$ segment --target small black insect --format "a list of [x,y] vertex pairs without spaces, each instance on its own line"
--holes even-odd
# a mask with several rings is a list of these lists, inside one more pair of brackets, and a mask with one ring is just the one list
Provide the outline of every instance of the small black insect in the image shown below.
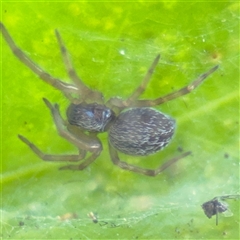
[[218,225],[218,213],[222,213],[227,211],[228,209],[228,204],[225,202],[224,201],[228,199],[239,199],[240,197],[240,195],[227,195],[225,196],[221,196],[213,198],[213,199],[202,204],[202,208],[204,211],[205,215],[209,218],[210,218],[215,215],[216,215],[216,225]]
[[[61,117],[58,104],[51,104],[47,99],[43,99],[50,111],[59,134],[78,148],[80,154],[74,155],[49,155],[45,154],[36,146],[23,136],[19,135],[19,138],[33,150],[42,160],[49,161],[68,161],[75,162],[83,160],[79,165],[67,165],[59,169],[80,170],[85,168],[95,160],[100,154],[102,150],[102,145],[97,135],[102,132],[108,132],[109,138],[109,151],[112,162],[121,168],[131,171],[150,176],[154,176],[158,174],[175,162],[191,153],[190,151],[185,152],[161,165],[155,170],[141,168],[127,163],[119,159],[117,151],[130,155],[137,156],[145,156],[156,153],[168,145],[174,134],[175,128],[175,120],[169,116],[161,112],[151,108],[181,96],[187,94],[196,88],[206,78],[216,70],[219,66],[215,66],[188,85],[179,90],[158,98],[151,100],[139,100],[140,95],[144,92],[156,66],[161,56],[157,55],[147,72],[141,83],[126,100],[115,97],[111,97],[108,101],[104,101],[102,93],[92,90],[85,85],[77,74],[70,59],[69,54],[58,31],[55,31],[66,70],[73,84],[66,83],[52,76],[37,65],[17,46],[5,27],[1,22],[0,27],[3,36],[9,46],[16,57],[36,74],[44,81],[60,91],[68,98],[71,103],[67,110],[67,121]],[[87,152],[93,153],[89,157],[85,158]]]

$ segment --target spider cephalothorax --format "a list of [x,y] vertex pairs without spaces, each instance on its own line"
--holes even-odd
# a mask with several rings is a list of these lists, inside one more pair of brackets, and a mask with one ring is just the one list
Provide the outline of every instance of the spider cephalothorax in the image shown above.
[[84,130],[92,132],[102,132],[106,131],[106,129],[110,122],[114,120],[115,116],[114,112],[110,109],[103,105],[102,105],[95,103],[91,103],[93,104],[85,103],[75,104],[71,103],[67,110],[67,114],[68,122],[73,125],[77,126],[83,129]]
[[[130,155],[146,156],[155,153],[168,145],[174,133],[175,127],[175,120],[163,113],[150,107],[153,107],[181,96],[187,94],[196,88],[201,82],[218,68],[218,66],[213,67],[207,72],[201,75],[195,80],[187,86],[164,96],[151,100],[139,100],[140,95],[144,92],[156,66],[159,60],[160,54],[156,57],[148,70],[139,87],[134,90],[130,97],[124,100],[114,97],[105,102],[102,93],[90,89],[84,84],[77,74],[70,60],[68,52],[64,44],[58,31],[55,31],[65,66],[69,76],[73,82],[73,84],[66,83],[50,75],[32,61],[21,49],[17,47],[4,25],[0,22],[0,28],[4,38],[16,57],[48,84],[59,90],[68,98],[71,103],[67,110],[67,120],[63,119],[59,111],[59,106],[56,104],[51,104],[47,99],[43,99],[46,105],[50,110],[55,124],[59,134],[78,148],[80,154],[72,155],[49,155],[45,154],[37,147],[27,139],[21,135],[18,137],[27,145],[42,159],[46,161],[65,161],[76,162],[82,160],[80,164],[76,165],[70,164],[59,169],[81,170],[85,168],[90,164],[98,157],[102,150],[102,145],[96,134],[107,131],[109,136],[109,151],[112,162],[122,168],[131,171],[150,176],[155,176],[172,164],[191,153],[190,151],[185,152],[161,165],[155,170],[141,168],[119,160],[118,151]],[[86,157],[86,152],[92,152],[90,156]]]

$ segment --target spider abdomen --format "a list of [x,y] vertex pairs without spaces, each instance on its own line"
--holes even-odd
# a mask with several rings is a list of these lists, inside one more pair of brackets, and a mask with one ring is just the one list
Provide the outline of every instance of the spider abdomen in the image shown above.
[[120,151],[128,155],[137,155],[144,156],[155,153],[165,147],[170,141],[174,133],[175,129],[175,120],[170,117],[169,116],[151,108],[133,108],[123,112],[119,115],[111,126],[109,130],[109,138],[111,145]]

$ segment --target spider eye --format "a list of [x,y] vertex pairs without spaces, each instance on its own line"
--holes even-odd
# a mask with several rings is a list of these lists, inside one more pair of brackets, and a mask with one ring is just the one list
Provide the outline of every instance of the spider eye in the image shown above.
[[107,110],[102,114],[105,115],[106,120],[107,119],[111,117],[112,113],[113,112],[109,109],[105,109]]

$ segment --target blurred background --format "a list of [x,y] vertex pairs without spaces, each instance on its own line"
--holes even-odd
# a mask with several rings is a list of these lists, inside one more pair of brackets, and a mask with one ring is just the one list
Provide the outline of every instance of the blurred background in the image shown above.
[[[170,145],[162,151],[154,155],[140,158],[120,154],[121,158],[129,163],[148,168],[155,168],[183,151],[192,151],[192,155],[183,159],[159,175],[153,178],[122,170],[111,163],[107,145],[107,132],[99,135],[103,143],[104,150],[95,162],[83,171],[58,171],[62,163],[50,163],[42,161],[25,145],[17,138],[17,134],[22,134],[48,154],[72,154],[77,152],[76,148],[58,136],[50,114],[42,100],[43,97],[59,104],[63,117],[69,102],[61,93],[42,81],[26,67],[13,54],[1,36],[2,56],[2,207],[2,238],[17,239],[81,238],[86,239],[103,238],[122,239],[163,238],[200,239],[219,238],[236,239],[239,235],[239,201],[229,200],[228,204],[232,213],[228,218],[220,213],[218,226],[215,225],[215,217],[207,219],[200,205],[218,195],[239,194],[239,6],[238,2],[182,2],[178,1],[166,2],[88,2],[3,2],[1,12],[2,20],[19,47],[34,61],[52,75],[64,81],[69,82],[53,30],[58,29],[70,53],[76,69],[83,80],[89,87],[103,92],[106,100],[113,96],[125,98],[137,87],[156,55],[160,52],[161,58],[150,83],[142,98],[151,99],[171,92],[185,86],[215,65],[219,64],[220,68],[192,93],[155,108],[174,117],[177,123],[177,131]],[[93,215],[98,219],[98,223],[93,222]]]

